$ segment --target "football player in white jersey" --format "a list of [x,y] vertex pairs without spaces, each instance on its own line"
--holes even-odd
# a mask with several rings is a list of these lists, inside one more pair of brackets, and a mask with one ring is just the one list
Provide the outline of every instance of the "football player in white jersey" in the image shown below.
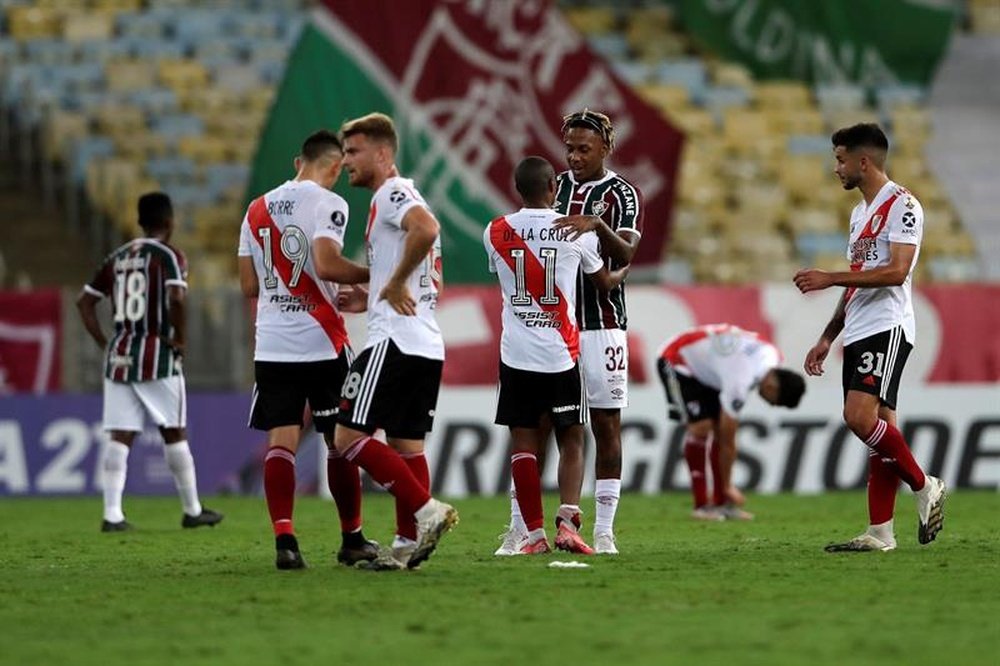
[[838,286],[846,288],[831,320],[806,357],[804,366],[808,375],[822,375],[825,360],[835,339],[844,331],[843,380],[845,399],[843,414],[847,426],[870,448],[868,489],[869,527],[864,533],[846,542],[827,546],[826,551],[887,551],[896,548],[893,519],[898,480],[904,481],[915,493],[918,512],[918,541],[924,545],[935,539],[943,524],[944,482],[920,469],[896,424],[896,406],[898,387],[905,362],[916,338],[911,292],[912,272],[917,260],[924,222],[922,208],[912,193],[889,179],[884,171],[889,141],[877,124],[859,124],[836,131],[832,137],[836,173],[845,189],[860,189],[863,198],[851,214],[848,253],[851,271],[835,272],[810,269],[798,270],[793,281],[802,293]]
[[[597,234],[588,233],[578,236],[567,230],[557,230],[553,223],[561,215],[552,210],[556,189],[555,171],[543,157],[527,157],[515,169],[515,185],[525,205],[518,212],[495,219],[485,228],[484,239],[490,271],[497,273],[503,296],[501,355],[496,423],[510,427],[513,444],[511,467],[516,499],[524,530],[510,530],[497,555],[539,554],[551,551],[544,528],[537,453],[545,446],[549,429],[542,421],[546,418],[555,428],[558,446],[582,446],[588,408],[578,360],[580,353],[580,336],[576,321],[576,280],[580,270],[604,293],[621,283],[626,269],[610,274],[599,254]],[[559,525],[556,547],[588,554],[593,552],[567,524]]]
[[366,540],[361,531],[361,488],[358,467],[338,454],[332,443],[340,392],[352,355],[343,320],[336,307],[337,283],[367,282],[369,270],[340,256],[349,212],[345,200],[329,190],[340,176],[343,151],[337,134],[321,129],[307,137],[295,162],[297,176],[252,201],[242,224],[239,248],[240,283],[245,296],[256,299],[255,380],[250,426],[268,432],[268,449],[264,465],[264,488],[276,541],[276,564],[279,569],[304,568],[292,521],[295,487],[295,457],[303,427],[304,407],[308,403],[316,430],[323,434],[329,448],[328,481],[340,514],[343,542],[337,559],[347,565],[377,557],[377,545]]
[[[739,507],[743,502],[743,495],[732,485],[731,475],[737,452],[736,439],[739,415],[750,394],[755,391],[769,404],[793,408],[798,405],[805,390],[804,378],[793,371],[778,367],[782,357],[779,350],[756,333],[727,324],[713,324],[686,331],[668,340],[659,351],[658,371],[667,394],[670,418],[681,422],[685,426],[684,455],[689,469],[694,506],[692,517],[703,520],[750,520],[753,516]],[[710,500],[707,484],[706,460],[710,439],[713,492]]]
[[[395,162],[398,141],[393,121],[385,114],[374,113],[349,121],[342,126],[346,167],[351,185],[373,190],[365,237],[370,275],[369,292],[364,306],[344,301],[351,310],[368,309],[368,335],[365,347],[352,364],[342,390],[335,443],[340,452],[366,470],[372,478],[396,497],[398,530],[391,549],[372,566],[377,569],[414,568],[428,558],[440,539],[459,519],[455,508],[431,498],[429,472],[424,454],[424,439],[432,428],[444,357],[444,343],[434,315],[441,282],[440,226],[411,180],[400,177]],[[385,431],[389,447],[372,437],[378,428]]]

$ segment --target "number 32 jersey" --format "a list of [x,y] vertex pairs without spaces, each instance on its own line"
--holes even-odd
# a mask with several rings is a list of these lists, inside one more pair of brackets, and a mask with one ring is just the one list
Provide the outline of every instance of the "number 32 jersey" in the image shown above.
[[489,270],[498,274],[503,295],[501,357],[503,364],[516,369],[548,373],[562,372],[573,367],[579,355],[579,334],[576,321],[577,277],[581,269],[586,275],[598,272],[605,265],[599,254],[596,233],[586,233],[574,241],[569,240],[566,232],[553,229],[552,222],[563,215],[548,209],[522,209],[516,213],[495,219],[487,226],[484,235]]
[[252,257],[259,284],[256,320],[255,361],[310,362],[337,358],[349,340],[343,319],[336,307],[337,285],[318,278],[312,256],[312,241],[318,238],[329,238],[342,247],[348,219],[348,205],[343,198],[312,181],[288,181],[253,201],[249,206],[241,227],[238,256]]

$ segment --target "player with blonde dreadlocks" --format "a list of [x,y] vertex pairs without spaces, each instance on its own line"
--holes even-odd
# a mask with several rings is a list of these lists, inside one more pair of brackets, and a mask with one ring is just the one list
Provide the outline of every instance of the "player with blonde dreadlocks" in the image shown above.
[[[581,273],[577,281],[577,317],[579,329],[580,363],[584,374],[591,427],[596,443],[596,466],[594,549],[578,534],[582,523],[579,503],[584,473],[583,447],[563,447],[560,451],[559,471],[561,504],[556,519],[556,547],[581,554],[618,554],[613,527],[621,489],[621,409],[628,405],[628,349],[625,330],[627,321],[623,284],[607,292],[598,291]],[[614,147],[615,135],[614,127],[608,115],[586,109],[563,117],[562,133],[569,169],[558,175],[555,210],[565,216],[555,222],[555,227],[569,230],[572,240],[589,231],[597,234],[602,256],[611,271],[630,263],[640,241],[642,201],[638,188],[604,165]],[[528,536],[515,499],[516,487],[512,492],[511,524],[496,555],[517,554]]]

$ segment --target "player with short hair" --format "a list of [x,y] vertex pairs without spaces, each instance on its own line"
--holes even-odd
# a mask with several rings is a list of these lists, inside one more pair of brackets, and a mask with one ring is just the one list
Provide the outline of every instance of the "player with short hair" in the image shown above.
[[329,450],[327,467],[329,487],[338,507],[343,540],[336,559],[347,566],[377,557],[377,545],[366,540],[362,532],[360,476],[356,465],[340,456],[333,445],[340,390],[353,357],[343,320],[336,307],[337,283],[350,284],[368,281],[368,269],[341,256],[349,212],[347,202],[330,190],[339,177],[344,152],[337,134],[321,129],[307,136],[295,161],[296,176],[252,201],[242,222],[238,255],[241,289],[248,298],[256,298],[255,383],[249,426],[267,432],[268,448],[264,464],[264,490],[275,538],[277,569],[299,569],[307,566],[300,552],[292,520],[295,491],[295,458],[303,427],[303,414],[307,403],[317,431],[323,435]]
[[[621,410],[628,406],[628,344],[626,334],[627,320],[624,283],[604,293],[580,272],[577,282],[577,321],[580,332],[580,362],[586,385],[592,431],[596,442],[594,549],[587,545],[578,533],[582,518],[579,503],[584,473],[583,446],[573,444],[560,448],[560,492],[567,500],[557,512],[556,547],[573,552],[614,554],[618,553],[613,527],[621,492]],[[596,232],[601,253],[610,271],[629,265],[641,239],[642,198],[639,190],[622,176],[607,168],[605,162],[615,148],[615,130],[609,116],[585,109],[563,117],[562,131],[569,169],[557,175],[555,210],[565,216],[556,222],[557,229],[570,229],[576,238],[587,232]],[[510,549],[523,537],[524,525],[517,513],[517,503],[512,490],[512,518],[501,550]]]
[[[758,334],[729,324],[714,324],[699,327],[683,332],[667,341],[659,352],[658,371],[667,394],[670,418],[681,422],[685,426],[684,455],[688,465],[694,502],[693,518],[705,520],[750,520],[753,515],[741,509],[744,496],[732,485],[731,475],[737,452],[736,439],[739,415],[748,397],[755,390],[768,404],[796,408],[805,390],[805,380],[798,373],[779,367],[782,356],[777,348]],[[710,439],[713,480],[712,502],[709,499],[706,472],[706,456]]]
[[526,534],[513,553],[497,552],[501,555],[536,554],[550,552],[543,519],[538,452],[546,445],[549,428],[541,422],[546,416],[555,430],[559,448],[569,445],[583,446],[583,425],[587,419],[587,403],[579,366],[579,334],[575,319],[576,278],[580,270],[606,292],[621,282],[624,270],[611,276],[598,253],[597,235],[588,232],[570,241],[571,232],[557,230],[553,223],[560,215],[551,209],[556,190],[555,171],[543,157],[527,157],[515,169],[515,184],[525,206],[519,211],[493,220],[483,233],[489,269],[498,276],[503,296],[502,336],[496,423],[510,427],[513,444],[511,467],[517,502],[526,525]]
[[[201,505],[198,493],[195,466],[186,435],[186,395],[181,363],[185,342],[185,300],[188,267],[183,253],[169,244],[173,228],[173,209],[169,195],[154,191],[138,198],[138,222],[144,235],[125,244],[108,255],[76,301],[85,328],[100,348],[105,349],[103,426],[111,438],[102,452],[104,514],[101,529],[104,533],[133,529],[122,511],[122,496],[126,480],[128,455],[136,434],[143,430],[145,413],[158,427],[165,443],[164,454],[183,506],[182,527],[215,526],[224,516]],[[105,296],[110,297],[115,332],[109,344],[96,313],[96,303]]]
[[930,544],[942,527],[946,489],[943,480],[924,473],[896,425],[897,392],[904,366],[915,340],[915,321],[911,292],[913,269],[918,259],[924,220],[921,204],[909,191],[888,178],[884,170],[889,144],[879,125],[864,123],[838,130],[832,136],[835,170],[845,190],[859,189],[863,198],[851,213],[848,252],[851,271],[833,272],[806,268],[795,273],[794,282],[802,294],[837,286],[846,287],[833,315],[816,344],[808,351],[804,365],[807,375],[823,375],[823,365],[837,336],[844,332],[843,369],[844,419],[850,430],[869,447],[868,507],[870,524],[864,533],[844,543],[828,545],[826,551],[892,551],[896,546],[893,518],[898,481],[902,480],[914,491],[917,503],[919,544]]
[[[424,439],[432,428],[444,357],[444,343],[434,314],[441,285],[440,226],[411,179],[401,178],[395,164],[398,140],[392,119],[382,113],[374,113],[346,122],[341,130],[350,185],[373,190],[365,236],[370,276],[370,293],[357,289],[345,294],[344,307],[350,311],[368,311],[368,335],[365,347],[352,364],[342,390],[335,443],[339,452],[366,470],[372,478],[396,496],[397,531],[391,551],[384,553],[373,566],[378,569],[414,568],[429,557],[444,533],[457,523],[458,515],[453,507],[430,497],[430,474],[424,454]],[[389,447],[372,437],[379,428],[385,430]]]

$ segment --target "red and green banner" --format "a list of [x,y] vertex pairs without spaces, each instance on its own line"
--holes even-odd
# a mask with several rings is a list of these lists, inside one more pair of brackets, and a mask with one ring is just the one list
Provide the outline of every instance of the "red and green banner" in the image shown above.
[[[449,281],[463,283],[491,282],[482,246],[482,231],[492,218],[520,207],[512,183],[513,167],[526,155],[543,155],[559,169],[565,168],[564,151],[559,131],[563,114],[586,107],[608,113],[616,124],[619,144],[609,164],[639,187],[645,198],[644,234],[635,263],[649,265],[660,261],[668,234],[682,135],[614,75],[549,1],[460,3],[435,0],[327,0],[315,10],[290,59],[255,160],[249,195],[256,195],[291,177],[293,160],[305,135],[320,127],[337,128],[344,120],[378,110],[394,117],[402,138],[398,163],[404,176],[413,178],[441,222],[445,270]],[[347,252],[357,254],[371,192],[350,188],[343,180],[336,189],[350,201],[352,223],[347,234]]]

